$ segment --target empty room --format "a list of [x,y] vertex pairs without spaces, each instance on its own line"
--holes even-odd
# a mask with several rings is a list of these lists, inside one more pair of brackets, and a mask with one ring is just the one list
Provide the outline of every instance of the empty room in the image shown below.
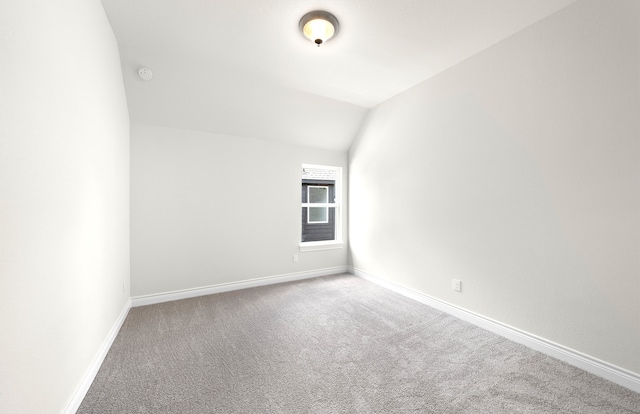
[[640,0],[180,0],[1,0],[0,5],[0,412],[13,414],[162,413],[640,413]]

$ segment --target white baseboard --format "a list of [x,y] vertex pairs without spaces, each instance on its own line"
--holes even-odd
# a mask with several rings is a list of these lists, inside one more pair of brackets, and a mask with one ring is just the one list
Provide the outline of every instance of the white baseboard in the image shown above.
[[73,394],[68,404],[62,412],[64,414],[75,414],[82,402],[101,366],[107,354],[126,318],[131,307],[131,301],[128,299],[120,314],[108,334],[106,338],[83,377],[80,383]]
[[338,266],[329,268],[264,277],[235,282],[225,283],[195,288],[155,294],[132,297],[131,302],[131,307],[136,307],[195,297],[237,290],[293,281],[348,272],[348,266]]
[[560,360],[636,392],[640,393],[640,375],[622,368],[545,339],[478,314],[464,309],[411,289],[386,280],[356,268],[350,266],[349,271],[357,276],[402,295],[439,310],[533,349]]

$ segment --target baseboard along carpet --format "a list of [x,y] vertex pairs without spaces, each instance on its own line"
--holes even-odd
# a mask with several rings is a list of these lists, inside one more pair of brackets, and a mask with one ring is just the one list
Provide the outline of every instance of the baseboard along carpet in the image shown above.
[[344,274],[229,292],[134,308],[130,312],[77,413],[415,413],[574,413],[578,414],[640,413],[639,394],[352,275]]

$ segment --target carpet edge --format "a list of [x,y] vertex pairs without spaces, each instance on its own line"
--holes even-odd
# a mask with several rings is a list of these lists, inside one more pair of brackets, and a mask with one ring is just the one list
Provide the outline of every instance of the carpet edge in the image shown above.
[[69,401],[63,410],[61,414],[75,414],[80,406],[95,378],[104,360],[119,332],[126,318],[131,307],[131,300],[128,299],[119,315],[91,363],[85,372],[80,382],[71,396]]
[[640,374],[625,369],[535,335],[484,316],[395,283],[349,265],[349,272],[361,278],[414,300],[487,330],[525,346],[557,359],[640,394]]
[[348,265],[321,269],[277,275],[263,277],[200,287],[146,295],[137,296],[131,298],[131,307],[137,307],[183,299],[250,288],[294,281],[348,272]]

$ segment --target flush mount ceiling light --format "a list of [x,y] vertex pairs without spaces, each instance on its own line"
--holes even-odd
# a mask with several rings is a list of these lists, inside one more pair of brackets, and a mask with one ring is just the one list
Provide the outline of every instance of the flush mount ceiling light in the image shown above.
[[330,39],[337,34],[339,26],[337,18],[333,15],[325,11],[313,11],[304,15],[299,22],[299,26],[300,30],[304,36],[316,44],[318,47]]

